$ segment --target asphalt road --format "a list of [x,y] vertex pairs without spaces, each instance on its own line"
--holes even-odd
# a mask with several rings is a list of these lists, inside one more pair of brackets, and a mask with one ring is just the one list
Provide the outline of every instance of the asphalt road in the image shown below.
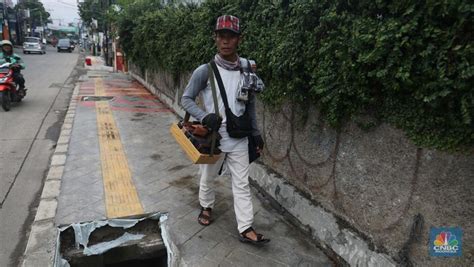
[[23,102],[13,104],[11,111],[7,112],[0,108],[0,266],[17,266],[25,249],[30,228],[34,218],[51,157],[58,137],[60,129],[79,70],[75,69],[80,57],[77,49],[72,53],[59,53],[52,47],[48,46],[46,55],[32,54],[24,55],[21,50],[16,50],[26,63],[26,69],[22,71],[26,81],[27,95]]

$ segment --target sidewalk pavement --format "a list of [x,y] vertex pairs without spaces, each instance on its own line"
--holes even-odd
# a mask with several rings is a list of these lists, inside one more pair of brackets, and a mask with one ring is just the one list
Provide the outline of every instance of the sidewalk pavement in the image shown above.
[[[73,119],[72,127],[63,126],[64,138],[58,141],[56,152],[63,153],[53,157],[52,170],[64,164],[60,182],[60,190],[54,225],[62,225],[151,212],[168,212],[169,237],[179,251],[180,265],[186,266],[331,266],[335,264],[303,234],[288,222],[252,189],[255,218],[254,228],[272,240],[268,245],[259,248],[239,242],[233,206],[230,177],[222,176],[216,181],[216,206],[213,213],[214,222],[208,227],[201,226],[196,220],[199,212],[198,191],[198,166],[192,164],[169,133],[170,125],[179,119],[170,109],[138,83],[125,74],[109,72],[98,58],[93,58],[93,66],[87,67],[87,74],[81,77],[72,99],[69,114],[65,119]],[[114,98],[109,101],[84,101],[83,96],[89,96],[86,100],[96,100],[90,96],[109,96]]]

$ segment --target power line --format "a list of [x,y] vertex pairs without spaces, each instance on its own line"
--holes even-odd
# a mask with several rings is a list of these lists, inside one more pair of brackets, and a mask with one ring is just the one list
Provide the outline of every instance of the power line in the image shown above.
[[72,7],[77,7],[77,5],[71,4],[70,3],[59,0],[55,1],[59,4],[60,4]]
[[74,4],[72,4],[68,2],[66,2],[63,0],[54,0],[52,1],[41,1],[44,3],[56,3],[72,6],[77,6]]
[[66,5],[77,7],[77,5],[72,4],[65,2],[61,0],[57,0],[58,2],[63,4]]
[[68,4],[64,2],[56,1],[52,2],[54,1],[44,1],[44,3],[48,3],[48,5],[60,5],[60,7],[69,8],[77,9],[78,7],[76,5]]

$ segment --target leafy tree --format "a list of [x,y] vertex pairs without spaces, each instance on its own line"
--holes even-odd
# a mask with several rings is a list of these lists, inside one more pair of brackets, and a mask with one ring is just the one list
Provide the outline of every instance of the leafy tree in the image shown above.
[[90,25],[92,23],[93,19],[97,20],[98,26],[98,28],[102,28],[105,22],[106,16],[106,0],[86,0],[78,4],[79,14],[81,18],[86,25]]
[[41,1],[35,0],[25,0],[15,6],[15,8],[17,11],[21,10],[25,10],[29,9],[30,11],[30,18],[32,25],[41,26],[39,25],[44,26],[45,25],[49,22],[51,22],[50,17],[50,13],[46,11]]
[[196,66],[209,60],[215,51],[211,36],[215,19],[221,14],[234,14],[242,19],[244,41],[240,50],[241,55],[257,60],[259,71],[267,86],[262,98],[267,104],[277,105],[285,101],[297,102],[303,106],[316,105],[321,111],[326,121],[337,127],[349,120],[368,115],[382,122],[387,122],[401,129],[419,146],[448,150],[466,149],[471,151],[474,146],[474,85],[473,5],[466,0],[432,1],[409,0],[405,1],[362,0],[358,1],[336,0],[310,0],[306,1],[290,0],[206,0],[201,5],[177,4],[161,7],[151,0],[141,0],[124,6],[120,14],[116,19],[123,48],[129,58],[142,68],[166,70],[178,78],[181,73],[193,70]]

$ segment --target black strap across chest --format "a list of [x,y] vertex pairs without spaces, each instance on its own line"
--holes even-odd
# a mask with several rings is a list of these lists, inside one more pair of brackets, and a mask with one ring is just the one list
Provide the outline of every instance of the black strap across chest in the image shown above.
[[224,88],[225,88],[220,74],[217,67],[217,66],[213,59],[210,63],[211,66],[214,73],[214,75],[217,81],[220,93],[223,100],[224,105],[226,110],[230,108],[229,107],[227,96]]

